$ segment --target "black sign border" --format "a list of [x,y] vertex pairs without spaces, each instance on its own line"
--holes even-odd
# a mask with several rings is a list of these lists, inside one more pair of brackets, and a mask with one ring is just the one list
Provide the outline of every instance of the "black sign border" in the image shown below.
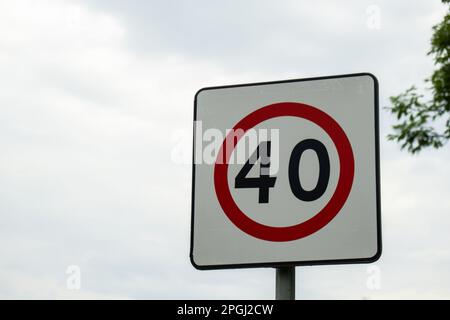
[[[379,87],[377,78],[373,74],[366,72],[361,73],[357,73],[297,79],[263,82],[230,85],[205,87],[197,91],[194,98],[194,113],[193,117],[194,121],[193,132],[192,174],[191,212],[190,243],[190,253],[189,255],[191,263],[196,269],[201,270],[227,269],[248,268],[272,268],[294,266],[330,265],[347,264],[353,264],[372,263],[378,260],[382,253],[381,208],[380,173],[380,158],[379,135]],[[300,82],[343,78],[356,77],[360,77],[363,76],[370,76],[374,82],[374,101],[375,145],[376,179],[376,191],[377,235],[377,251],[374,256],[366,258],[339,259],[304,261],[272,262],[213,265],[199,265],[195,263],[193,254],[194,246],[194,210],[195,188],[195,122],[197,119],[197,98],[201,91],[210,90],[255,86]]]

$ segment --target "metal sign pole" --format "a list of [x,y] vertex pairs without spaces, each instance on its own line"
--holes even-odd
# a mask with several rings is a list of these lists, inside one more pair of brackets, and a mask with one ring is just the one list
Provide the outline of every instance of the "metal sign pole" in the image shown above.
[[295,300],[295,267],[280,267],[276,269],[276,300]]

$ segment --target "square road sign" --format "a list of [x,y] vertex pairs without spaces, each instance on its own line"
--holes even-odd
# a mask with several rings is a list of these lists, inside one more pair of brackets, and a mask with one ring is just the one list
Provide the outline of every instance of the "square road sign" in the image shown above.
[[378,110],[378,81],[371,73],[361,73],[314,78],[202,88],[195,96],[194,111],[194,141],[191,238],[190,258],[194,267],[201,269],[353,263],[373,262],[381,256],[380,183]]

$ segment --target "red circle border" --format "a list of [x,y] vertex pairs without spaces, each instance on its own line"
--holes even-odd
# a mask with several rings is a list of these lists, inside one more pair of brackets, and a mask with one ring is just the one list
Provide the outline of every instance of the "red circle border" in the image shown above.
[[[316,232],[325,226],[340,212],[350,193],[354,177],[354,158],[350,141],[342,128],[332,117],[315,107],[306,104],[294,102],[282,102],[265,106],[249,114],[237,123],[224,140],[219,151],[214,168],[214,185],[218,200],[224,212],[234,225],[247,234],[262,240],[277,242],[292,241],[306,237]],[[268,226],[257,222],[248,217],[235,203],[228,186],[228,162],[234,148],[247,131],[260,123],[269,119],[284,116],[298,117],[311,121],[323,129],[330,137],[336,147],[339,158],[340,172],[336,189],[329,201],[315,216],[299,224],[283,227]],[[227,146],[231,146],[231,150],[226,150]]]

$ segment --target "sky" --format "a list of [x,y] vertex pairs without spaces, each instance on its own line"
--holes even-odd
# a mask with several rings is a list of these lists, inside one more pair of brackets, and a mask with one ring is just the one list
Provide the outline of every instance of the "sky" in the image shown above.
[[[414,84],[424,89],[423,81],[434,69],[432,58],[427,55],[432,26],[444,16],[446,8],[438,1],[255,1],[136,1],[0,0],[0,299],[274,299],[275,272],[272,268],[204,271],[194,270],[189,260],[193,99],[197,89],[208,86],[363,72],[375,73],[380,83],[380,108],[388,105],[390,96],[397,94]],[[375,264],[297,267],[296,292],[298,299],[450,299],[450,215],[450,171],[448,146],[411,156],[386,139],[394,119],[384,109],[380,110],[383,255]],[[77,271],[77,286],[71,286],[73,265]]]

